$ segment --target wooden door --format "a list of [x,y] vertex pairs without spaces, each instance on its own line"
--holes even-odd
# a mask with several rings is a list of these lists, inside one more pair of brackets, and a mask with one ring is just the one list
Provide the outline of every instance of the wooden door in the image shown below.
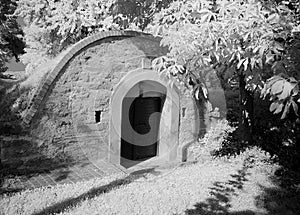
[[121,144],[121,156],[128,159],[133,160],[140,160],[155,156],[157,155],[157,145],[159,132],[160,114],[155,114],[153,120],[152,129],[149,123],[149,119],[152,114],[156,112],[161,112],[162,101],[160,97],[136,97],[133,101],[128,98],[126,102],[130,102],[132,103],[129,110],[129,117],[130,123],[134,131],[130,139],[131,143],[122,139]]

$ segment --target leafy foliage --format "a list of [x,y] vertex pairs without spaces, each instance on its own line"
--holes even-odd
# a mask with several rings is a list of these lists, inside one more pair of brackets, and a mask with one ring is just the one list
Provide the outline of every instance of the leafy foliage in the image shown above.
[[141,30],[146,31],[149,24],[151,24],[156,13],[169,6],[169,5],[173,0],[135,0],[116,0],[113,5],[111,9],[111,13],[113,17],[113,22],[117,24],[120,29],[128,29],[128,28],[137,30]]
[[121,0],[33,0],[19,0],[18,4],[17,15],[24,18],[25,25],[24,29],[26,44],[27,44],[26,53],[22,58],[23,63],[27,65],[26,69],[29,73],[35,70],[39,65],[55,56],[67,47],[83,38],[100,31],[115,29],[123,29],[144,30],[152,20],[155,13],[168,5],[171,0],[166,1],[158,0],[155,1],[149,0],[138,1],[134,0],[127,1]]
[[[293,52],[297,51],[291,43],[300,44],[295,39],[298,29],[295,17],[292,10],[283,4],[277,4],[270,2],[261,2],[254,0],[241,0],[237,1],[225,0],[218,0],[214,1],[206,0],[183,0],[174,2],[166,9],[157,14],[154,20],[152,31],[163,37],[162,44],[167,46],[171,49],[168,57],[171,61],[166,61],[160,68],[167,68],[172,65],[172,69],[165,71],[170,72],[174,75],[182,73],[182,69],[175,70],[181,67],[175,64],[183,65],[186,69],[186,80],[191,81],[193,85],[201,85],[201,80],[205,75],[206,68],[210,67],[217,70],[220,74],[227,77],[228,81],[243,76],[246,82],[246,89],[251,91],[262,90],[264,84],[267,88],[269,85],[265,83],[268,78],[283,73],[288,77],[298,73],[299,69],[294,66],[298,61],[291,56],[295,56]],[[291,101],[291,95],[285,89],[283,94],[281,94],[281,100],[287,101]],[[297,102],[286,103],[284,105],[288,106]],[[158,64],[163,61],[156,60],[155,65]],[[292,77],[288,80],[293,80],[298,77]],[[203,85],[197,88],[203,89]],[[264,91],[269,94],[272,91]]]
[[23,50],[25,46],[24,42],[22,40],[23,33],[18,24],[15,16],[13,15],[15,10],[17,6],[15,1],[13,0],[1,0],[0,9],[0,73],[6,71],[5,63],[14,56],[18,61],[18,56],[23,53]]
[[[300,66],[297,57],[300,53],[299,26],[299,4],[296,0],[287,2],[278,0],[274,1],[242,0],[235,1],[229,0],[190,0],[166,1],[158,0],[154,1],[146,0],[139,1],[133,0],[128,1],[120,0],[74,0],[70,1],[62,0],[20,0],[16,14],[24,18],[26,25],[24,29],[27,46],[26,53],[22,58],[23,63],[27,64],[27,70],[32,71],[44,62],[56,55],[71,44],[93,33],[109,29],[138,29],[151,32],[162,36],[162,45],[167,45],[170,49],[169,55],[154,61],[154,68],[170,77],[174,77],[191,89],[197,99],[207,98],[207,91],[203,81],[207,72],[214,68],[227,83],[233,83],[240,77],[245,79],[247,91],[262,91],[262,98],[270,96],[273,102],[270,109],[275,113],[282,113],[283,119],[291,106],[295,112],[298,108],[299,74]],[[280,96],[276,98],[275,86],[284,89]],[[285,78],[279,81],[278,76]],[[293,90],[288,88],[293,84]]]
[[299,102],[299,81],[292,77],[290,77],[286,79],[280,76],[273,76],[272,78],[268,79],[261,93],[264,98],[268,95],[270,96],[270,100],[274,101],[272,102],[269,110],[275,114],[281,113],[283,110],[282,118],[281,116],[282,119],[286,117],[290,109],[290,107],[292,107],[296,115],[298,115],[298,106],[295,100]]
[[26,44],[27,44],[26,53],[22,59],[23,63],[28,64],[33,64],[26,69],[32,70],[46,59],[57,55],[61,50],[94,32],[103,30],[108,28],[111,23],[108,16],[108,11],[113,1],[105,0],[100,1],[96,0],[74,0],[70,1],[62,0],[59,1],[55,0],[20,0],[18,3],[18,7],[16,14],[24,19],[25,25],[24,29]]

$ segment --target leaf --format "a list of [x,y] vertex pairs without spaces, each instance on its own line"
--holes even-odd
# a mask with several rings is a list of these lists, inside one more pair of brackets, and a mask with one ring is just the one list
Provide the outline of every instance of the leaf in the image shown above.
[[293,91],[292,96],[297,96],[299,93],[299,85],[297,85],[293,88],[292,93]]
[[274,114],[277,114],[281,112],[284,106],[284,104],[282,103],[280,103],[274,112]]
[[230,60],[229,61],[230,64],[233,60],[235,60],[236,55],[235,54],[234,52],[231,56]]
[[288,113],[289,112],[290,102],[287,102],[287,104],[285,106],[283,113],[281,117],[281,119],[284,119]]
[[241,57],[240,52],[236,52],[236,56],[239,61],[241,60]]
[[259,97],[265,99],[270,90],[271,89],[267,87],[267,85],[266,83],[261,91],[261,96]]
[[261,39],[264,39],[262,38],[273,36],[273,32],[269,32],[265,33],[265,34],[261,36]]
[[271,87],[271,94],[275,95],[278,94],[282,93],[284,86],[284,80],[279,80],[275,82]]
[[208,13],[204,15],[201,17],[201,22],[206,23],[204,22],[209,22],[211,18],[211,14]]
[[258,58],[260,59],[256,59],[258,60],[256,61],[260,68],[261,69],[263,69],[264,65],[263,64],[262,58]]
[[177,65],[179,64],[175,65],[175,66],[179,72],[179,73],[183,74],[184,72],[184,67],[181,65]]
[[206,87],[204,86],[202,86],[203,96],[204,94],[205,99],[208,99],[208,91]]
[[261,47],[262,46],[258,46],[253,49],[253,53],[256,54]]
[[263,45],[259,50],[259,54],[262,58],[263,56],[265,51],[267,50],[268,46],[267,45]]
[[285,83],[283,85],[283,89],[281,94],[279,96],[278,94],[278,99],[283,100],[288,98],[291,94],[291,93],[295,86],[295,84],[293,84],[287,81],[285,81]]
[[246,59],[241,59],[237,65],[237,69],[239,69],[245,60]]
[[269,21],[269,22],[274,23],[279,21],[279,15],[276,13],[272,14],[266,19]]
[[251,69],[253,70],[255,66],[256,62],[257,61],[253,58],[251,58],[250,63]]
[[266,84],[270,86],[272,86],[276,81],[280,80],[284,80],[281,76],[277,75],[276,75],[272,77],[267,80]]
[[288,80],[288,81],[292,83],[296,83],[297,85],[298,81],[293,77],[289,77]]
[[275,48],[280,51],[284,51],[284,47],[278,42],[275,42]]
[[249,62],[248,58],[244,61],[243,66],[244,64],[244,71],[246,71],[248,67],[248,62]]
[[251,32],[249,32],[243,37],[243,41],[247,41],[248,37],[250,36]]
[[273,111],[279,107],[279,104],[276,102],[272,102],[274,103],[271,103],[269,110],[272,112],[275,112]]
[[298,105],[292,100],[291,99],[291,103],[293,107],[295,113],[298,117]]
[[200,90],[199,86],[198,86],[195,91],[194,95],[195,95],[196,100],[199,100],[199,96]]

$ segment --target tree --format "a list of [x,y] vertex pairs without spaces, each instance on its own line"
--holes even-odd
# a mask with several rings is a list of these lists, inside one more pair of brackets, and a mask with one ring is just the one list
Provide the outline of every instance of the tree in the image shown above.
[[273,102],[270,107],[270,111],[276,113],[274,114],[282,113],[281,119],[284,119],[292,108],[298,117],[298,106],[300,102],[299,86],[300,76],[300,62],[298,58],[300,51],[300,14],[299,16],[300,8],[300,2],[296,1],[279,1],[286,5],[289,9],[293,11],[295,16],[294,21],[296,25],[292,31],[286,39],[276,38],[281,44],[283,48],[283,53],[278,60],[273,60],[272,69],[281,75],[276,75],[269,79],[267,81],[262,91],[262,95],[265,99],[268,95]]
[[289,40],[298,45],[297,34],[299,30],[293,11],[283,4],[279,3],[251,0],[240,0],[236,1],[226,0],[180,0],[173,3],[166,9],[157,14],[154,20],[153,31],[162,36],[162,44],[167,45],[170,49],[168,56],[157,59],[154,63],[159,71],[171,74],[181,81],[192,83],[196,97],[205,94],[205,87],[202,81],[208,68],[216,69],[221,77],[226,77],[227,81],[238,79],[241,99],[240,107],[240,129],[247,142],[252,142],[253,116],[253,93],[257,91],[261,92],[263,97],[271,97],[273,101],[270,110],[281,114],[284,119],[292,106],[297,115],[299,99],[299,77],[295,76],[300,71],[294,66],[300,63],[295,58],[296,51],[293,45],[289,44]]
[[168,5],[171,0],[164,1],[160,0],[141,0],[143,1],[131,0],[127,1],[121,0],[19,0],[18,4],[17,15],[24,18],[25,25],[24,29],[25,35],[25,39],[27,46],[26,53],[21,59],[23,63],[27,65],[26,70],[30,73],[39,65],[50,58],[54,57],[67,47],[75,43],[81,39],[100,31],[115,29],[125,29],[144,30],[152,20],[155,13]]
[[5,65],[13,56],[18,62],[19,58],[18,59],[19,55],[25,53],[23,52],[25,45],[22,39],[23,33],[21,29],[16,20],[16,16],[14,16],[14,12],[17,6],[16,2],[13,0],[1,0],[0,5],[0,75],[7,70]]
[[168,55],[158,59],[154,63],[157,70],[177,79],[192,89],[196,98],[207,98],[204,80],[206,74],[209,69],[215,69],[221,78],[228,82],[238,80],[241,99],[240,108],[240,128],[247,133],[247,141],[251,141],[253,125],[253,96],[254,92],[260,92],[264,98],[271,98],[273,102],[270,107],[271,111],[285,118],[292,108],[297,115],[299,99],[299,62],[297,58],[299,51],[297,47],[299,43],[299,14],[299,4],[296,0],[288,2],[278,0],[274,1],[244,0],[187,0],[167,1],[157,0],[153,1],[147,0],[138,1],[134,0],[127,1],[121,0],[37,0],[20,0],[17,12],[18,16],[23,16],[26,24],[25,30],[25,38],[28,45],[26,52],[22,59],[32,71],[40,63],[36,59],[44,60],[55,56],[64,49],[82,38],[99,31],[111,29],[139,29],[162,36],[162,44],[168,46],[170,51]]
[[111,25],[110,17],[107,16],[113,0],[58,0],[19,0],[16,14],[24,19],[25,25],[24,29],[25,39],[27,46],[25,50],[26,54],[21,59],[24,64],[27,65],[26,69],[29,74],[39,65],[46,60],[55,56],[68,46],[93,33],[108,29]]

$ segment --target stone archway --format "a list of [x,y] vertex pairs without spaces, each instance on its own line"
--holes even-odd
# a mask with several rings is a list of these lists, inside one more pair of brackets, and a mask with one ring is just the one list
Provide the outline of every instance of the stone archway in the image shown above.
[[[161,79],[155,71],[148,69],[138,69],[127,74],[120,82],[114,91],[110,105],[110,137],[109,158],[110,162],[119,165],[121,164],[127,168],[150,158],[161,159],[168,161],[176,160],[178,148],[179,124],[179,96],[175,86],[170,87],[166,80]],[[130,121],[130,107],[136,103],[143,102],[143,100],[154,109],[151,114],[149,122],[151,129],[147,134],[138,133]],[[160,103],[161,106],[155,109],[153,99]],[[138,111],[138,116],[145,113],[142,111]],[[133,146],[137,144],[145,144],[141,146]],[[128,147],[131,149],[124,150],[124,147]],[[137,155],[139,150],[141,155]],[[125,124],[123,120],[127,120]]]

